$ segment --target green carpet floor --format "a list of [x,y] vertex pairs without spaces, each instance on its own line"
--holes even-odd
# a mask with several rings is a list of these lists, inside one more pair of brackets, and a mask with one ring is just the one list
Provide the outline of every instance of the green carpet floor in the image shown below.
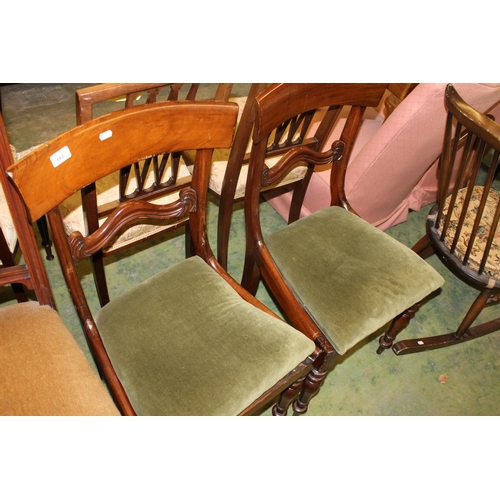
[[[336,367],[328,376],[319,394],[311,403],[307,416],[381,416],[498,415],[500,411],[499,391],[500,387],[499,332],[479,339],[443,349],[397,357],[391,350],[377,356],[378,336],[374,335],[342,357]],[[22,85],[2,88],[2,107],[7,130],[11,141],[19,151],[51,138],[74,125],[74,89],[87,84]],[[115,296],[158,270],[166,262],[168,266],[184,257],[184,238],[181,230],[178,234],[149,241],[107,259],[106,266],[111,297]],[[400,338],[409,338],[450,332],[454,330],[477,293],[452,276],[434,256],[428,260],[447,280],[440,294],[424,304],[407,329],[400,334]],[[56,257],[54,261],[44,261],[60,314],[86,354],[90,358],[83,334],[63,280]],[[237,204],[234,209],[230,242],[229,272],[238,280],[241,276],[244,247],[244,229],[242,204]],[[423,235],[428,207],[420,212],[411,213],[407,222],[391,228],[388,233],[409,247]],[[265,201],[261,206],[265,232],[271,232],[284,225],[284,221]],[[90,302],[93,309],[98,307],[89,265],[83,261],[81,271],[85,276],[85,287],[93,297]],[[217,205],[211,201],[209,213],[211,242],[215,250],[215,223],[217,215]],[[257,297],[278,312],[265,287],[260,286]],[[0,305],[12,303],[12,295],[9,288],[0,290]],[[479,322],[493,318],[498,311],[493,306],[482,313]],[[235,87],[235,95],[243,95],[247,87],[242,85]],[[214,86],[206,85],[207,92]],[[262,414],[269,415],[271,411],[267,410]]]

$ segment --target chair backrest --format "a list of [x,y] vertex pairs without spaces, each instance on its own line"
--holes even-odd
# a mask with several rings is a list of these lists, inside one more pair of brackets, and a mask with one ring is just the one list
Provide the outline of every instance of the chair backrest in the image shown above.
[[[181,152],[176,152],[172,155],[162,153],[149,157],[130,165],[123,165],[120,171],[118,196],[116,200],[109,202],[104,206],[98,206],[97,193],[93,184],[86,187],[82,194],[82,201],[87,224],[91,230],[95,230],[99,224],[99,218],[105,215],[119,203],[126,199],[136,198],[151,199],[170,193],[188,185],[190,181],[190,175],[179,176]],[[179,92],[184,84],[180,83],[148,83],[128,84],[113,83],[97,85],[76,90],[76,108],[77,124],[85,123],[94,117],[94,106],[112,100],[122,100],[125,108],[131,108],[142,93],[147,95],[146,104],[156,103],[159,93],[165,89],[169,91],[166,101],[175,101],[179,99]],[[214,100],[228,100],[232,84],[219,84]],[[191,84],[187,92],[186,100],[195,100],[199,84]]]
[[[170,153],[163,152],[145,157],[131,164],[124,164],[121,169],[104,179],[100,179],[97,185],[92,183],[81,190],[81,203],[74,197],[64,205],[66,223],[73,229],[88,233],[97,229],[103,222],[112,210],[125,200],[135,199],[154,200],[158,203],[167,203],[181,189],[190,185],[191,174],[186,165],[191,165],[191,160],[185,152],[178,151]],[[160,83],[112,83],[91,86],[76,91],[77,124],[83,124],[97,116],[121,109],[145,104],[149,105],[159,101],[195,100],[200,84]],[[186,224],[187,218],[177,220],[174,224],[142,225],[124,233],[101,252],[92,256],[92,267],[101,306],[109,301],[109,294],[105,274],[103,255],[108,255],[163,233],[171,231]],[[232,84],[218,84],[213,100],[227,101],[231,92]],[[186,254],[192,250],[188,231],[186,234]]]
[[6,267],[0,269],[0,285],[11,284],[21,284],[30,290],[34,291],[38,302],[43,305],[48,305],[55,309],[55,303],[44,267],[32,226],[28,220],[25,208],[15,192],[13,187],[6,177],[6,170],[14,163],[3,119],[0,113],[0,183],[10,210],[25,263],[16,265],[11,260]]
[[497,227],[500,216],[500,186],[496,176],[500,162],[500,125],[487,115],[479,112],[466,103],[451,84],[446,87],[445,104],[448,111],[442,153],[439,166],[438,202],[431,210],[428,221],[428,228],[433,236],[441,242],[437,251],[449,265],[453,266],[466,278],[472,279],[490,287],[500,287],[500,280],[496,280],[500,272],[500,261],[497,256],[500,234]]
[[[210,248],[206,228],[206,211],[209,171],[213,148],[226,148],[231,146],[239,107],[233,103],[203,101],[195,102],[181,101],[156,103],[110,113],[71,130],[48,142],[12,166],[8,172],[25,203],[30,220],[35,220],[47,213],[62,270],[97,364],[110,385],[119,384],[111,367],[101,340],[96,331],[95,323],[81,284],[75,262],[89,256],[103,248],[116,233],[133,223],[162,221],[169,222],[188,215],[191,235],[196,253],[214,268],[219,268]],[[100,228],[85,236],[77,232],[67,236],[58,205],[75,192],[120,168],[123,164],[135,162],[144,157],[164,152],[175,152],[184,150],[196,150],[192,184],[180,192],[177,201],[164,205],[158,205],[141,200],[126,200],[111,213]]]
[[[321,151],[326,148],[329,135],[341,120],[344,105],[340,100],[338,104],[322,105],[328,100],[318,101],[318,108],[311,108],[307,105],[294,116],[285,111],[282,122],[276,122],[270,130],[264,157],[268,166],[274,165],[287,151],[300,145],[315,151]],[[241,178],[246,178],[246,171],[250,158],[251,137],[255,129],[256,96],[267,94],[267,90],[279,84],[261,84],[252,83],[227,164],[221,190],[218,227],[218,258],[223,267],[227,267],[229,230],[233,201],[241,199],[244,189],[239,176],[243,168],[245,173]],[[292,200],[283,216],[290,224],[299,218],[304,198],[313,172],[312,168],[307,168],[303,162],[298,162],[286,174],[261,185],[261,191],[273,192],[273,196],[284,189],[288,190],[292,189]],[[379,105],[388,84],[377,84],[377,98],[367,97],[366,101],[370,105]],[[294,93],[300,88],[304,90],[312,88],[309,84],[295,84],[292,89],[289,84],[282,84]],[[356,92],[357,85],[353,85],[353,91]],[[353,135],[357,134],[358,125]],[[319,84],[313,84],[316,89]],[[288,106],[285,102],[284,107]]]
[[[295,116],[303,116],[322,108],[329,109],[318,126],[318,131],[315,137],[320,136],[325,142],[335,122],[345,106],[351,107],[339,138],[332,147],[336,150],[334,155],[315,156],[315,160],[322,164],[329,164],[333,158],[336,167],[331,169],[331,204],[349,207],[345,196],[343,183],[344,173],[366,107],[375,107],[379,104],[387,85],[383,84],[273,84],[256,98],[255,125],[252,139],[253,143],[250,161],[250,168],[253,178],[247,185],[246,202],[254,205],[258,198],[257,193],[266,186],[276,183],[299,161],[303,160],[304,147],[291,143],[288,148],[293,154],[287,155],[269,170],[263,160],[267,154],[268,144],[272,139],[273,131],[277,130]],[[325,149],[327,144],[323,142],[313,149],[318,152]],[[312,163],[307,166],[311,172],[316,166]],[[271,114],[268,109],[274,110]]]
[[[126,107],[131,107],[143,94],[147,94],[146,103],[156,102],[159,93],[165,89],[168,91],[168,95],[167,100],[178,100],[179,96],[179,92],[183,85],[182,83],[105,83],[79,89],[76,90],[76,111],[77,125],[82,124],[94,118],[95,114],[94,105],[108,101],[123,101]],[[194,100],[200,84],[191,84],[186,96],[186,100]]]
[[[280,157],[290,149],[298,145],[302,145],[318,151],[323,147],[327,138],[341,111],[341,106],[328,109],[309,109],[295,116],[289,116],[284,122],[277,124],[272,133],[272,137],[268,142],[266,152],[266,159],[272,163],[274,158]],[[255,106],[255,97],[265,91],[271,84],[252,84],[244,107],[228,162],[221,193],[221,199],[234,199],[238,176],[243,165],[248,164],[250,159],[250,144],[254,128]],[[263,186],[264,191],[271,186]],[[291,220],[298,218],[291,215]]]

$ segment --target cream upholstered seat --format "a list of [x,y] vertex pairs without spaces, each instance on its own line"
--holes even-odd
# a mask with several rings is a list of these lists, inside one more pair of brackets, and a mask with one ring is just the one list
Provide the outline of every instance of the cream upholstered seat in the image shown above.
[[[104,250],[105,253],[112,253],[122,248],[130,246],[136,242],[141,241],[146,237],[150,237],[166,230],[170,226],[177,226],[178,222],[171,224],[142,224],[127,228],[116,237]],[[77,231],[85,233],[85,223],[83,209],[81,199],[81,194],[78,192],[68,198],[61,207],[65,225],[68,232]],[[97,199],[99,207],[115,202],[119,197],[119,173],[117,172],[96,182]],[[156,204],[164,204],[169,203],[178,198],[177,192],[156,198],[152,202]],[[191,178],[191,175],[183,161],[181,162],[178,179]],[[146,186],[154,184],[154,172],[150,171],[146,182]],[[101,215],[99,218],[99,225],[103,225],[108,215]],[[127,188],[127,194],[132,194],[136,187],[132,185]]]
[[17,243],[17,234],[15,230],[14,223],[7,203],[3,189],[0,184],[0,227],[2,231],[9,249],[11,253],[14,253]]
[[[14,253],[16,247],[17,241],[17,235],[11,213],[7,203],[6,197],[3,188],[0,183],[0,226],[1,228],[8,246],[11,253]],[[16,152],[15,148],[11,144],[10,146],[11,154],[16,161],[19,156]]]
[[[11,266],[14,266],[16,262],[17,235],[14,224],[1,183],[0,186],[0,269]],[[28,300],[27,296],[23,287],[17,283],[11,283],[12,289],[18,302],[23,302]]]
[[[230,153],[230,150],[222,150],[215,154],[210,174],[209,183],[209,188],[212,193],[218,196],[222,196],[222,189]],[[234,201],[243,199],[245,192],[246,182],[248,174],[248,163],[243,163],[237,181],[234,196]],[[294,169],[281,181],[275,186],[270,186],[265,190],[273,189],[279,186],[284,186],[298,181],[304,178],[307,168],[304,166],[299,166]],[[238,124],[241,119],[244,108],[247,104],[248,96],[238,97],[230,98],[228,101],[237,103],[239,107],[238,120]],[[281,156],[269,157],[266,162],[270,167],[275,165]],[[250,136],[248,136],[245,154],[249,155],[251,147],[251,143]]]

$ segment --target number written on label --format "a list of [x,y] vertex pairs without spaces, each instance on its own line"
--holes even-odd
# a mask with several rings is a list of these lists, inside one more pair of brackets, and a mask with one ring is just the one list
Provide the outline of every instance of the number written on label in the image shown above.
[[52,165],[56,168],[72,156],[70,151],[68,147],[64,145],[64,147],[55,153],[50,156],[50,158]]

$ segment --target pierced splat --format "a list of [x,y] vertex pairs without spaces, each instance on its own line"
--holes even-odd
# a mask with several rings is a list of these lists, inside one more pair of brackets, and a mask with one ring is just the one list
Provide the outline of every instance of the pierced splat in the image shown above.
[[267,149],[268,153],[277,149],[281,149],[303,143],[305,137],[315,113],[315,109],[292,118],[279,125],[271,135],[272,139]]
[[[173,187],[178,190],[177,181],[183,182],[179,176],[179,170],[181,158],[181,152],[171,153],[167,153],[160,155],[156,155],[122,168],[120,172],[119,195],[120,202],[131,199],[146,197],[151,194],[160,191],[164,193],[169,193],[168,187]],[[185,179],[186,184],[190,181],[190,177]]]

